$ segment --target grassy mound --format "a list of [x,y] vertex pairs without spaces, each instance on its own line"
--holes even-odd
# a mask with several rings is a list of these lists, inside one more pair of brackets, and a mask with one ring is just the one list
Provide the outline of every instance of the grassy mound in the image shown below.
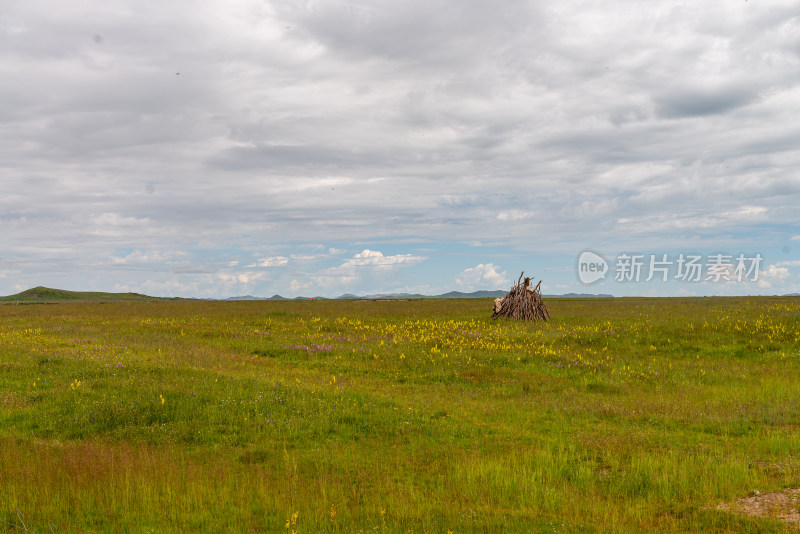
[[164,300],[161,298],[135,293],[84,292],[78,292],[38,286],[19,293],[3,297],[0,297],[0,301],[41,302],[82,301],[118,301],[141,300]]

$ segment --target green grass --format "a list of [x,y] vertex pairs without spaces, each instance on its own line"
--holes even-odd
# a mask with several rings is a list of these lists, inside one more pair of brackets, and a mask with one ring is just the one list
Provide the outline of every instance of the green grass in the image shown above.
[[776,520],[740,516],[715,510],[714,505],[743,496],[754,489],[766,492],[800,485],[800,300],[787,298],[548,300],[553,321],[541,325],[492,320],[489,300],[357,301],[63,303],[56,306],[0,306],[0,530],[49,532],[51,528],[123,532],[585,532],[787,532],[791,527]]

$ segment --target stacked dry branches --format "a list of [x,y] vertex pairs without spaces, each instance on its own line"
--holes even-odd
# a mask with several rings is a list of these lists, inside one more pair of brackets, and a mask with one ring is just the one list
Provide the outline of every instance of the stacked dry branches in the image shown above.
[[495,306],[492,318],[503,317],[514,319],[529,320],[539,320],[546,321],[551,318],[542,300],[540,291],[541,281],[534,287],[530,286],[531,280],[528,276],[522,280],[524,274],[523,270],[517,282],[503,299],[495,299]]

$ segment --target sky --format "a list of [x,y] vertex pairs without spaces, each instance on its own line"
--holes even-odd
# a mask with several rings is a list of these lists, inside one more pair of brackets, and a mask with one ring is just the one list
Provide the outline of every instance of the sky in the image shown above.
[[[220,298],[241,295],[325,296],[508,289],[523,272],[541,281],[545,294],[601,293],[619,296],[766,295],[800,293],[800,12],[796,0],[656,1],[571,1],[381,0],[339,1],[171,0],[165,3],[130,0],[4,0],[0,6],[0,295],[40,285],[79,291],[139,292],[157,296]],[[603,277],[586,284],[579,258],[587,251],[605,262]],[[687,277],[684,266],[691,256],[701,270]]]

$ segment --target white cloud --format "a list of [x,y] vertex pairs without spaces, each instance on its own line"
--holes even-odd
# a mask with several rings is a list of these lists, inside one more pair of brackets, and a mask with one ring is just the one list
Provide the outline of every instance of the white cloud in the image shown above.
[[110,264],[114,266],[120,266],[140,264],[144,264],[165,263],[182,254],[179,252],[168,253],[161,251],[150,251],[136,250],[122,257],[112,257]]
[[110,238],[116,238],[128,235],[151,235],[156,230],[153,226],[153,221],[148,217],[142,217],[126,216],[115,213],[105,213],[88,218],[90,223],[85,225],[79,223],[89,235]]
[[[756,283],[759,288],[768,289],[773,288],[777,284],[785,289],[785,286],[781,285],[784,280],[788,279],[791,275],[790,271],[785,267],[779,266],[771,263],[766,269],[762,269],[759,274],[759,278]],[[782,262],[785,263],[792,263],[790,262]]]
[[404,264],[412,264],[424,261],[424,257],[407,254],[402,254],[391,256],[384,256],[382,252],[365,249],[361,252],[356,254],[352,258],[345,261],[339,269],[347,269],[353,267],[369,266],[380,267],[389,267]]
[[796,235],[792,237],[791,236],[790,241],[800,241],[800,235]]
[[767,269],[761,271],[759,276],[772,279],[781,280],[788,278],[791,275],[788,269],[784,267],[779,267],[775,265],[769,265]]
[[800,260],[792,260],[788,261],[781,261],[776,263],[775,265],[779,267],[781,267],[800,266]]
[[216,277],[225,282],[234,282],[247,285],[259,281],[267,279],[265,273],[261,272],[254,273],[252,272],[243,272],[239,273],[218,273]]
[[328,268],[311,274],[310,276],[316,286],[325,290],[344,292],[351,289],[354,284],[366,285],[377,284],[377,288],[364,289],[369,292],[382,291],[390,285],[394,285],[395,279],[387,279],[388,271],[393,272],[399,268],[416,264],[425,260],[426,258],[409,254],[401,254],[386,256],[380,251],[365,249],[350,258],[343,261],[340,265]]
[[113,286],[113,291],[118,292],[132,292],[145,294],[155,296],[184,296],[188,294],[199,294],[201,290],[198,284],[190,283],[186,283],[176,280],[167,280],[161,281],[149,279],[139,283],[118,283]]
[[105,213],[91,217],[91,221],[95,224],[101,226],[145,226],[151,223],[150,218],[140,218],[128,216],[123,216],[117,213]]
[[295,261],[308,262],[318,260],[327,256],[323,254],[292,254],[291,259]]
[[535,216],[535,212],[530,211],[518,210],[510,210],[501,212],[497,215],[497,219],[503,221],[517,221],[522,220],[529,219]]
[[510,285],[510,281],[506,278],[506,272],[500,272],[499,267],[491,263],[486,264],[479,264],[474,267],[465,269],[461,274],[456,277],[456,284],[463,290],[491,290],[502,289]]
[[309,288],[312,286],[312,282],[307,280],[305,281],[300,281],[294,278],[289,285],[289,290],[295,292],[304,290]]
[[331,290],[344,291],[350,287],[353,284],[359,281],[359,277],[352,275],[339,275],[328,273],[322,273],[312,277],[314,284],[324,290]]
[[289,260],[287,257],[281,256],[276,256],[274,257],[263,258],[258,261],[258,265],[262,267],[271,267],[282,266],[288,264]]

